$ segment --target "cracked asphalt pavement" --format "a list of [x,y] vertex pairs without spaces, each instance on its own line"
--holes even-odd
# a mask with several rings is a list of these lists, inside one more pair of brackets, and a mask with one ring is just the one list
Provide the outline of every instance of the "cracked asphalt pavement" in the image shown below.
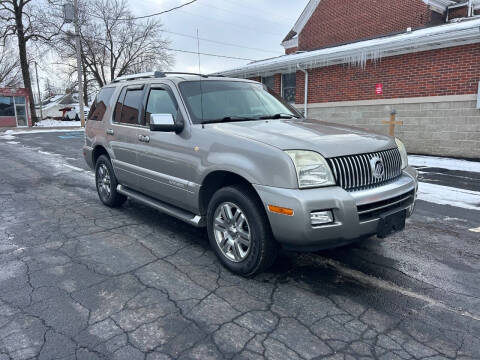
[[283,253],[270,271],[249,280],[235,276],[221,266],[209,248],[206,233],[153,210],[129,201],[120,209],[109,209],[98,201],[93,176],[81,158],[82,132],[17,135],[14,141],[0,140],[0,359],[210,359],[223,358],[246,359],[354,359],[359,358],[398,359],[480,359],[480,234],[469,230],[480,226],[479,212],[420,202],[416,213],[408,222],[406,231],[383,240],[374,237],[348,247],[311,254]]

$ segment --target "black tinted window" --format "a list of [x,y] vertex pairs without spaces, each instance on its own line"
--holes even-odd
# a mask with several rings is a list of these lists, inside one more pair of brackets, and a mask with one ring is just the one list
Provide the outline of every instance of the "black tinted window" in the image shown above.
[[282,77],[282,95],[285,100],[290,103],[295,103],[296,97],[296,73],[291,73],[289,74],[283,74]]
[[150,92],[147,105],[146,114],[146,121],[149,125],[151,114],[172,114],[175,118],[177,113],[178,107],[176,102],[170,92],[164,89],[152,89]]
[[12,97],[0,96],[0,116],[4,116],[13,117],[15,116],[14,105],[13,99]]
[[266,85],[268,89],[269,89],[273,90],[275,86],[275,78],[274,76],[271,76],[267,77],[262,77],[262,83]]
[[106,111],[108,104],[109,104],[115,90],[112,86],[108,88],[103,88],[98,94],[90,109],[88,117],[89,121],[90,120],[102,121],[104,115]]
[[138,124],[140,109],[141,102],[142,100],[143,90],[127,90],[123,104],[122,109],[120,122],[130,124]]
[[122,109],[123,101],[125,97],[126,92],[126,88],[123,88],[115,105],[114,113],[113,117],[115,122],[120,122],[121,118],[121,113]]

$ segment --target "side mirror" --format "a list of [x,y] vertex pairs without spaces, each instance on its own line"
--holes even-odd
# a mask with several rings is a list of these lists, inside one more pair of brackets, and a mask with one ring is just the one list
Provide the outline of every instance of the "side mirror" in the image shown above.
[[169,132],[173,132],[180,133],[183,129],[183,123],[176,123],[172,114],[150,114],[150,130],[153,131]]

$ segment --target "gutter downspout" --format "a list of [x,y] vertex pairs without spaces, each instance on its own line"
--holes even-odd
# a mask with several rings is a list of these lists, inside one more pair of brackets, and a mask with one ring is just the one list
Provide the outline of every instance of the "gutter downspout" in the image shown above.
[[466,16],[471,17],[473,16],[473,0],[469,0],[468,3],[468,15]]
[[297,64],[297,66],[298,70],[299,70],[305,74],[305,84],[304,89],[305,87],[304,100],[304,117],[307,118],[308,116],[308,90],[309,78],[309,74],[307,70],[302,68],[301,68],[299,64]]

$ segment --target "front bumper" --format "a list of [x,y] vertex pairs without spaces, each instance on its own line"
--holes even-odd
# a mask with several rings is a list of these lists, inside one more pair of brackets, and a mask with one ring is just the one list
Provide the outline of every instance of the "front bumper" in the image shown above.
[[[266,209],[273,233],[277,241],[287,248],[297,250],[312,251],[336,247],[350,243],[362,238],[376,234],[380,217],[402,210],[407,208],[407,216],[410,216],[413,212],[418,186],[416,169],[408,167],[399,178],[394,181],[375,188],[360,191],[348,192],[339,187],[330,187],[304,190],[279,188],[257,185],[255,187]],[[334,222],[329,224],[315,227],[311,226],[310,212],[332,210],[334,217]],[[294,216],[288,216],[268,211],[268,205],[280,206],[294,210]]]

